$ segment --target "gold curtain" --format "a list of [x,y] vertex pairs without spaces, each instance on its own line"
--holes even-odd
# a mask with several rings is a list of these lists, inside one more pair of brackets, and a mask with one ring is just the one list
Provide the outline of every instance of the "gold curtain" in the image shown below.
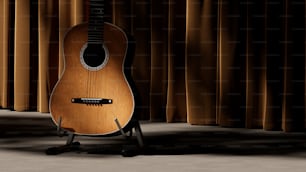
[[0,25],[1,23],[0,30],[0,62],[1,60],[0,67],[0,107],[8,107],[8,86],[7,81],[8,83],[8,57],[9,55],[8,50],[8,46],[9,22],[9,0],[3,0],[1,1],[0,20]]
[[[132,74],[141,99],[141,119],[148,119],[152,121],[183,122],[202,125],[217,125],[229,127],[263,128],[267,130],[302,131],[306,127],[305,109],[305,39],[305,11],[306,7],[305,1],[273,0],[261,1],[253,0],[131,0],[106,0],[106,20],[120,26],[133,36],[136,42],[136,50],[132,67]],[[51,91],[64,67],[61,41],[69,28],[79,23],[86,22],[88,15],[88,1],[74,0],[1,0],[0,23],[0,107],[19,111],[32,110],[43,112],[48,112],[48,101]]]

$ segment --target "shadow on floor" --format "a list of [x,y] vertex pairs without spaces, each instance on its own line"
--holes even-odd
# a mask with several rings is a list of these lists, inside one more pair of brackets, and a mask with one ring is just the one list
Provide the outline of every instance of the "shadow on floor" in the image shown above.
[[[264,131],[246,132],[251,130],[243,129],[221,129],[218,127],[198,127],[194,130],[189,128],[193,126],[186,125],[178,130],[174,126],[173,129],[163,131],[149,131],[150,127],[146,127],[146,125],[154,126],[156,124],[148,123],[143,123],[142,126],[146,146],[142,149],[137,148],[137,141],[134,135],[130,140],[125,140],[122,136],[110,137],[93,137],[77,136],[75,140],[80,141],[81,146],[76,149],[70,150],[73,152],[87,155],[92,154],[96,155],[103,154],[121,155],[127,153],[126,156],[145,155],[173,155],[196,154],[210,154],[233,155],[262,155],[285,156],[289,156],[302,158],[306,158],[306,134],[302,133],[262,132]],[[57,136],[56,129],[50,118],[0,117],[0,150],[20,151],[24,152],[44,154],[47,148],[59,146],[65,144],[66,137],[60,138]],[[156,123],[162,127],[167,128],[168,124],[162,123]],[[184,131],[184,127],[189,129]]]

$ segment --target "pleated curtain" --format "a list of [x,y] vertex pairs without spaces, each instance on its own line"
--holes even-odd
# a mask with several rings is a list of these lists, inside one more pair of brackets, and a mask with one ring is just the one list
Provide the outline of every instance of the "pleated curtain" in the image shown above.
[[[306,126],[305,109],[305,11],[306,7],[305,1],[299,0],[292,1],[287,0],[132,0],[105,0],[105,20],[114,23],[133,36],[136,42],[136,49],[131,72],[141,99],[140,118],[145,120],[173,122],[186,122],[199,125],[216,125],[228,127],[262,128],[266,130],[304,131]],[[48,113],[48,101],[52,90],[64,69],[64,61],[62,51],[62,39],[71,26],[88,21],[88,0],[0,0],[0,108],[20,111],[36,111]]]

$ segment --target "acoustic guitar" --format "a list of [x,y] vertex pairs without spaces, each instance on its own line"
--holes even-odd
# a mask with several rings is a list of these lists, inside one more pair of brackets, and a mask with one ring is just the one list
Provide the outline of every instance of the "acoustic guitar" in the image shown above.
[[130,83],[133,82],[127,77],[129,72],[128,67],[129,56],[131,50],[129,38],[125,32],[117,26],[110,23],[104,22],[104,0],[89,0],[89,23],[81,24],[72,27],[66,34],[63,41],[65,68],[59,80],[51,93],[49,106],[52,119],[56,125],[60,125],[62,129],[81,135],[111,135],[122,132],[122,129],[127,130],[130,123],[134,116],[135,100],[133,90]]

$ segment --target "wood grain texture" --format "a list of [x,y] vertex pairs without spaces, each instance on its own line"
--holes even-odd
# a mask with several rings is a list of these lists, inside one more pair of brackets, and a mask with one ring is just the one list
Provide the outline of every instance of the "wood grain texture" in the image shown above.
[[[104,43],[108,50],[109,54],[109,59],[106,65],[101,69],[97,71],[90,71],[84,68],[80,61],[80,53],[82,48],[87,42],[87,24],[78,25],[72,28],[65,37],[64,44],[65,69],[62,76],[53,91],[50,100],[50,110],[52,118],[57,125],[61,116],[62,118],[62,127],[77,134],[90,135],[103,135],[112,134],[119,131],[119,130],[114,120],[117,119],[123,128],[129,123],[133,115],[135,104],[134,96],[124,73],[124,63],[128,45],[128,41],[124,32],[112,24],[104,23]],[[104,98],[113,100],[113,104],[99,105],[74,104],[70,102],[72,98],[82,98]]]

